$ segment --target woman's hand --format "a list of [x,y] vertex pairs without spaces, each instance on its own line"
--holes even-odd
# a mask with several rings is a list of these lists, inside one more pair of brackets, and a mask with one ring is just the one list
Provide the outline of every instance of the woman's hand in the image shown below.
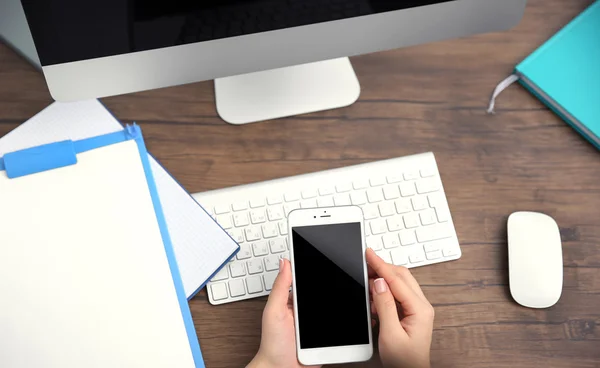
[[430,368],[430,351],[432,338],[434,315],[434,309],[424,295],[418,283],[407,268],[387,264],[369,248],[365,256],[370,269],[370,288],[373,299],[372,313],[379,317],[380,330],[379,339],[379,352],[383,365],[388,368]]
[[262,334],[260,348],[256,356],[247,368],[293,368],[304,367],[297,361],[293,305],[290,292],[292,281],[291,263],[285,259],[280,261],[280,271],[275,281],[266,306],[263,313],[262,326]]

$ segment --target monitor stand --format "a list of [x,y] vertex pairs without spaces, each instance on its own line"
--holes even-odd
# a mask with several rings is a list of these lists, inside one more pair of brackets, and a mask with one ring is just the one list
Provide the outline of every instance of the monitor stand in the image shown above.
[[336,59],[223,78],[215,79],[215,90],[217,111],[222,119],[231,124],[238,125],[332,109],[348,106],[354,103],[360,95],[360,85],[348,58]]

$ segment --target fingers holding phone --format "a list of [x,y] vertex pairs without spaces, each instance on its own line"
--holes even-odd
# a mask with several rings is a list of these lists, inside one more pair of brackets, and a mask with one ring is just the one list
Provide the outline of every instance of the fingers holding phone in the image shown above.
[[379,345],[379,351],[384,366],[393,368],[402,367],[426,368],[430,367],[430,352],[432,336],[434,315],[433,308],[425,296],[422,290],[408,269],[387,264],[369,248],[366,253],[366,259],[369,266],[370,288],[372,296],[372,313],[378,315],[380,324]]

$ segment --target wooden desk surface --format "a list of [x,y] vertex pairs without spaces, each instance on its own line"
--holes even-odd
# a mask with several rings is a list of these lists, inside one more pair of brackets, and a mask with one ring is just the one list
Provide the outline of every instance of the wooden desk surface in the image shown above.
[[[521,60],[587,6],[593,0],[530,0],[523,22],[509,32],[484,35],[356,57],[352,61],[362,85],[362,97],[353,107],[240,127],[229,126],[216,117],[212,82],[202,83],[104,99],[106,106],[125,122],[137,121],[143,128],[149,149],[190,192],[195,192],[429,151],[435,151],[464,255],[459,261],[420,268],[413,271],[436,310],[432,355],[433,367],[600,367],[600,153],[522,88],[516,85],[501,95],[496,116],[485,115],[486,106],[491,90]],[[511,298],[508,286],[506,223],[508,215],[519,210],[542,211],[554,217],[562,229],[564,260],[564,291],[559,303],[548,310],[535,310],[519,307]],[[190,302],[207,367],[241,367],[251,360],[259,345],[261,315],[266,298],[215,307],[210,306],[203,291]],[[0,45],[0,137],[52,102],[42,76],[5,46]],[[377,357],[364,366],[380,366]]]

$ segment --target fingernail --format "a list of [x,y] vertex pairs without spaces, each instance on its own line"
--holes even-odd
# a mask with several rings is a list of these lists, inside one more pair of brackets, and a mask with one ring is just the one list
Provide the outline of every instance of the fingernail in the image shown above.
[[280,259],[279,262],[279,271],[282,271],[283,269],[284,263],[284,259]]
[[388,289],[386,281],[382,278],[381,278],[374,280],[375,290],[377,294],[381,294],[387,292]]

